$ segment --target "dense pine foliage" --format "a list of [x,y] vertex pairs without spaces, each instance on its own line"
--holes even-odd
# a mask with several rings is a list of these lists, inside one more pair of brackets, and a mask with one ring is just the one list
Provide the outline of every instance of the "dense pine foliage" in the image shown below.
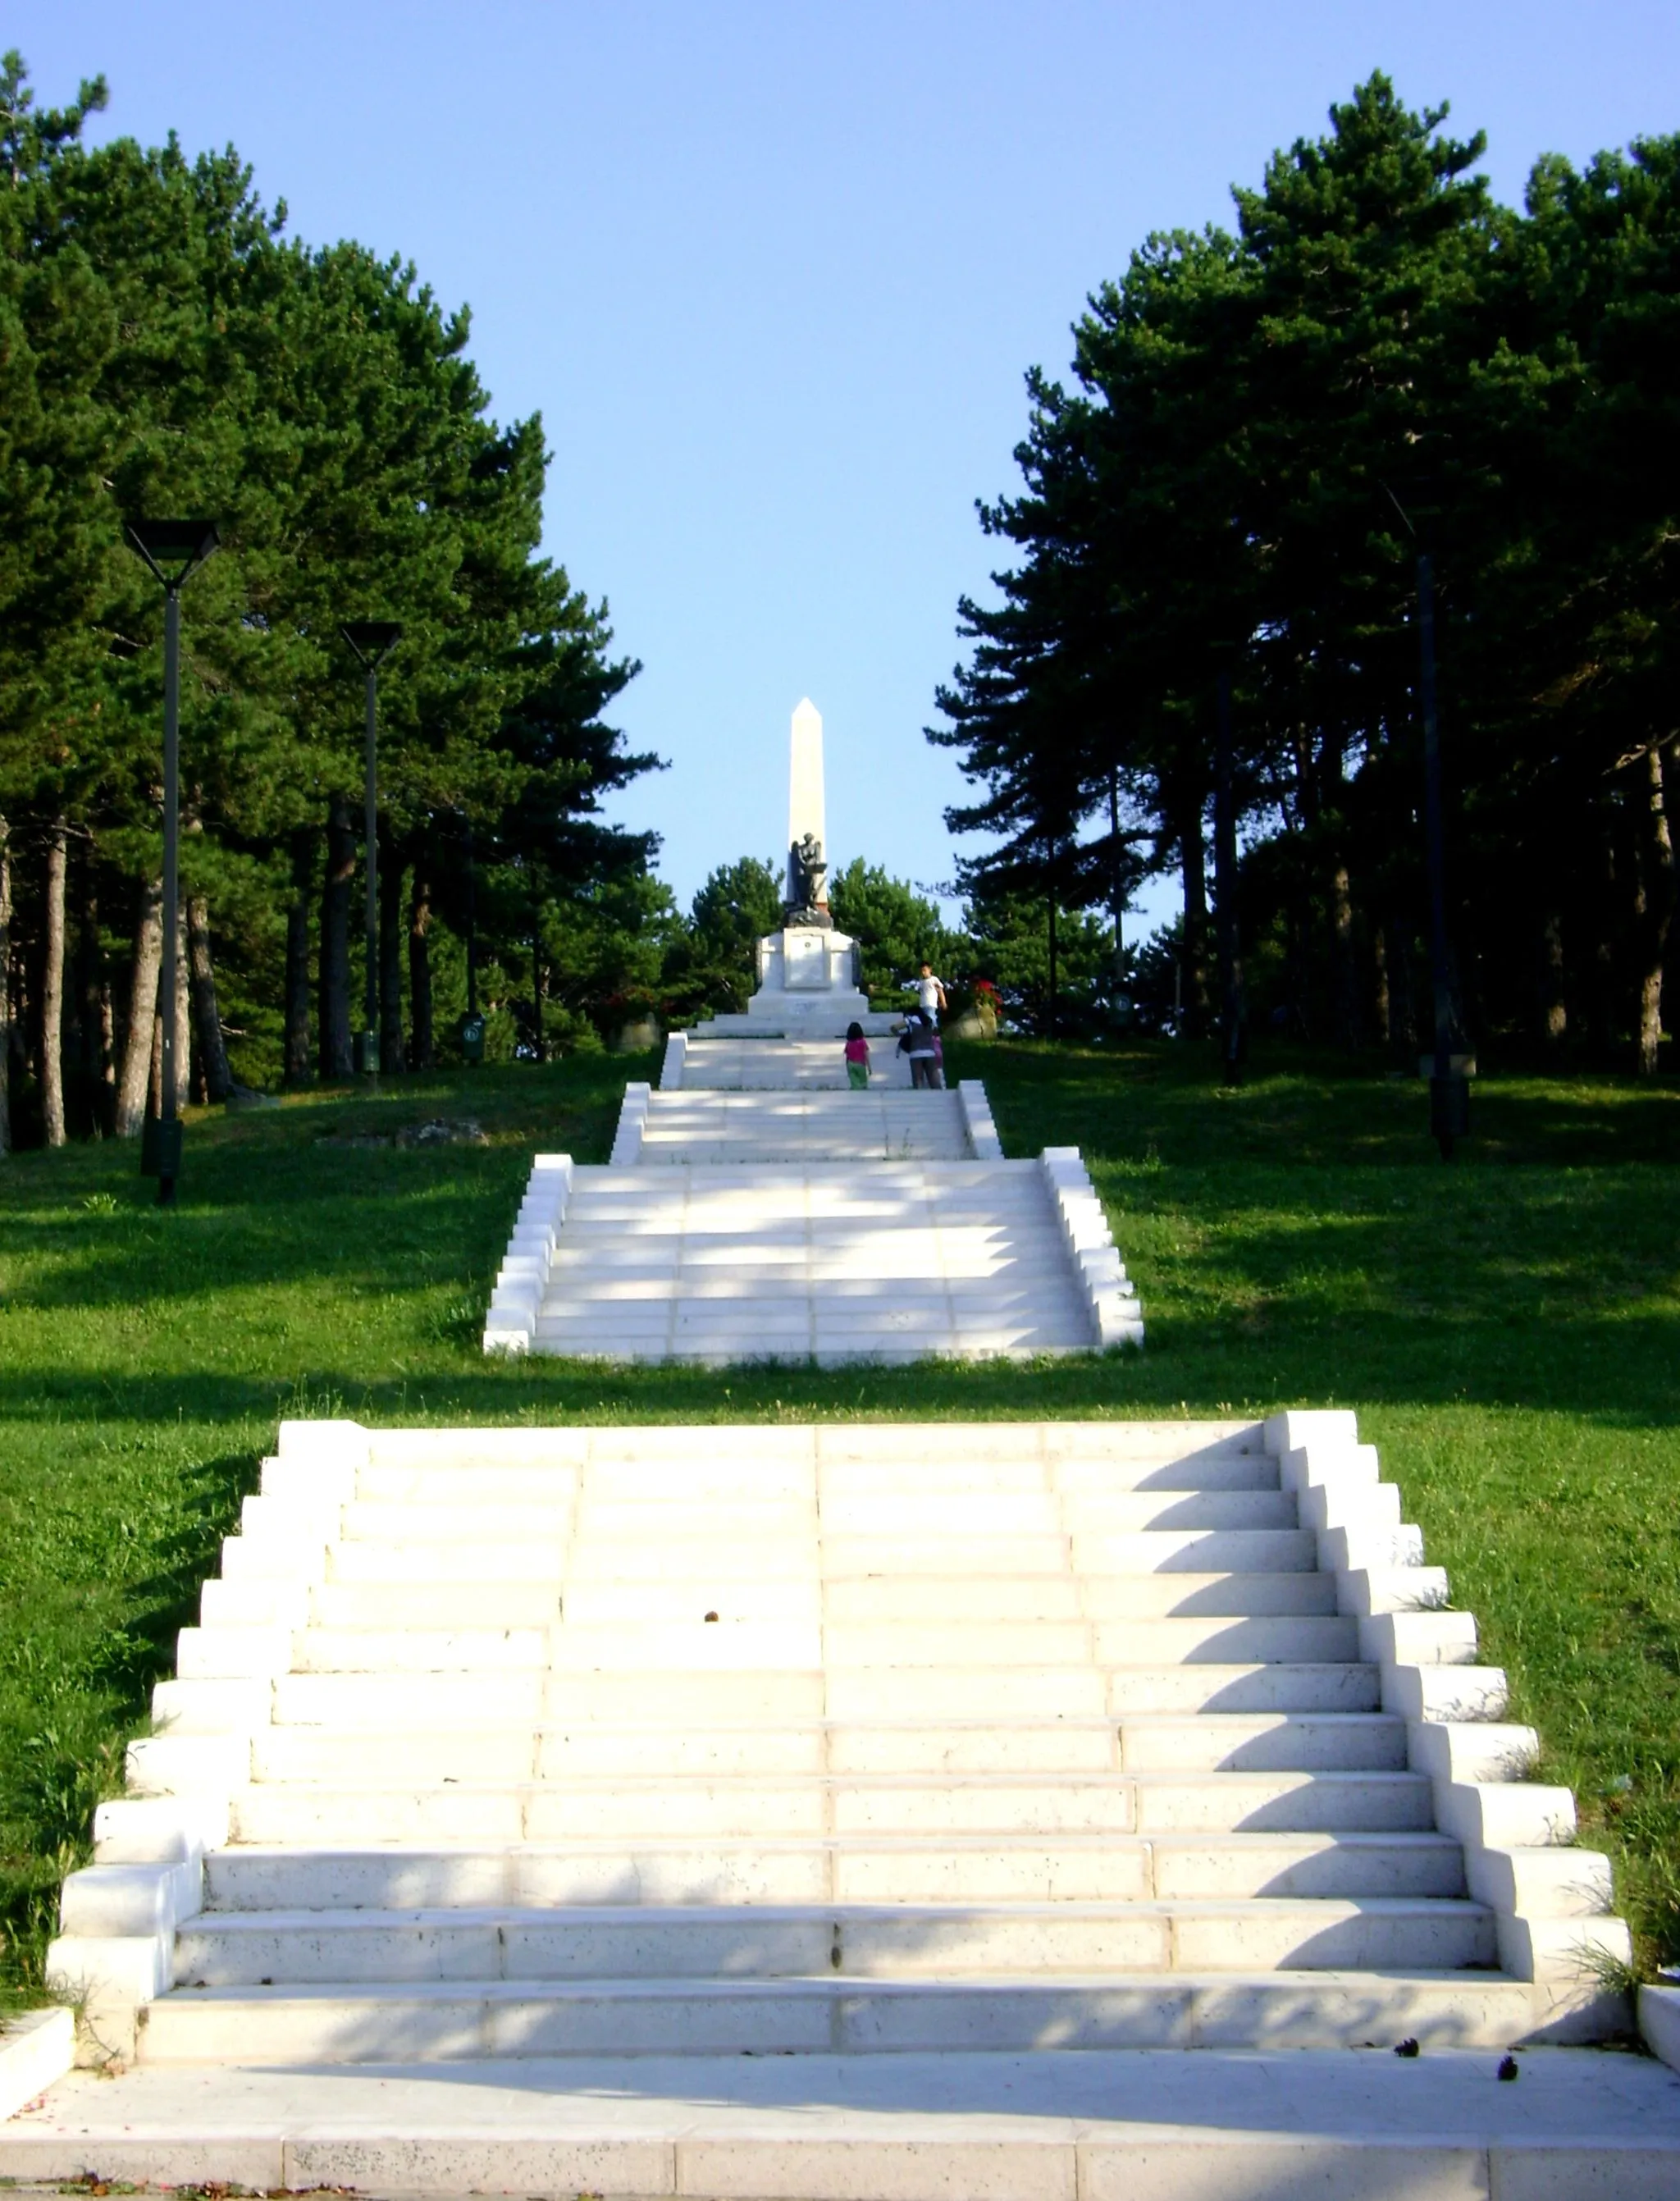
[[655,761],[631,753],[602,716],[637,668],[614,654],[606,615],[538,553],[546,455],[538,417],[498,426],[467,350],[467,315],[446,313],[410,266],[346,242],[317,249],[287,238],[284,206],[267,211],[238,156],[85,143],[85,118],[105,103],[97,79],[64,111],[39,109],[16,54],[0,64],[0,1140],[135,1129],[146,1105],[160,943],[162,590],[123,540],[130,519],[204,514],[219,524],[222,547],[184,594],[182,868],[195,1077],[201,1091],[348,1073],[361,1000],[361,678],[338,625],[370,617],[401,621],[403,637],[380,676],[380,939],[386,1064],[418,1069],[453,1051],[473,935],[501,1052],[589,1032],[646,961],[639,936],[667,903],[646,871],[653,842],[603,823],[602,800]]
[[1680,136],[1601,155],[1579,172],[1554,156],[1536,167],[1521,214],[1499,205],[1476,170],[1483,141],[1445,134],[1446,109],[1411,113],[1379,74],[1330,112],[1329,134],[1273,156],[1260,189],[1237,191],[1236,230],[1153,236],[1088,302],[1066,385],[1033,372],[1022,492],[981,509],[1009,558],[995,603],[960,607],[970,654],[939,699],[944,719],[929,737],[957,751],[977,793],[949,822],[995,836],[970,884],[1074,908],[1119,908],[1148,870],[1183,873],[1178,965],[1131,974],[1138,1004],[1206,1030],[1217,993],[1209,879],[1221,676],[1229,684],[1231,783],[1242,853],[1232,885],[1253,1021],[1353,1047],[1387,1041],[1402,1058],[1428,1037],[1417,568],[1429,556],[1437,595],[1453,1007],[1460,1035],[1483,1046],[1589,1052],[1656,1069],[1676,876],[1668,808],[1675,798],[1680,626]]

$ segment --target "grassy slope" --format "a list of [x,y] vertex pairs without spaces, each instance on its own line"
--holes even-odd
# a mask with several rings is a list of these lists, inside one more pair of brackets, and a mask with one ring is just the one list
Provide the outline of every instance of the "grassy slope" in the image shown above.
[[[1147,1353],[1019,1367],[627,1372],[485,1361],[476,1345],[484,1300],[533,1146],[603,1159],[622,1080],[653,1066],[597,1059],[414,1080],[373,1100],[328,1093],[256,1115],[193,1124],[181,1205],[160,1214],[125,1147],[20,1156],[0,1169],[0,1876],[9,1935],[0,1978],[27,1991],[60,1871],[85,1839],[91,1803],[118,1783],[121,1752],[282,1412],[344,1412],[387,1421],[1264,1412],[1285,1402],[1354,1404],[1407,1500],[1548,1746],[1548,1772],[1577,1787],[1590,1835],[1614,1847],[1646,1951],[1680,1956],[1680,1095],[1624,1087],[1505,1080],[1478,1088],[1474,1147],[1445,1169],[1422,1137],[1420,1089],[1295,1064],[1223,1095],[1182,1050],[1139,1048],[1121,1057],[998,1046],[952,1064],[984,1075],[1009,1151],[1076,1142],[1084,1148],[1147,1305]],[[320,1141],[469,1110],[491,1135],[489,1146],[366,1150]]]

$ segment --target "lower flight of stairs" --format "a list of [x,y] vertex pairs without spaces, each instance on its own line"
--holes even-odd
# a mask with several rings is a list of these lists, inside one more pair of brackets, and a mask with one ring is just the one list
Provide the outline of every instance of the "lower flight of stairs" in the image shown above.
[[85,2005],[91,2051],[165,2064],[411,2063],[495,2058],[1209,2047],[1479,2046],[1596,2034],[1622,2015],[1603,1975],[1629,1953],[1602,1858],[1573,1848],[1570,1794],[1524,1780],[1536,1738],[1505,1720],[1504,1676],[1476,1664],[1474,1621],[1455,1611],[1348,1415],[1289,1415],[1257,1424],[1101,1423],[372,1431],[345,1423],[290,1423],[155,1704],[156,1734],[131,1747],[129,1798],[100,1808],[96,1864],[67,1880],[51,1974]]
[[[714,1365],[749,1359],[910,1362],[931,1355],[1024,1358],[1142,1339],[1139,1306],[1082,1167],[1053,1154],[1041,1161],[744,1163],[577,1167],[566,1158],[539,1158],[486,1321],[486,1349]],[[918,1103],[955,1097],[918,1094]]]

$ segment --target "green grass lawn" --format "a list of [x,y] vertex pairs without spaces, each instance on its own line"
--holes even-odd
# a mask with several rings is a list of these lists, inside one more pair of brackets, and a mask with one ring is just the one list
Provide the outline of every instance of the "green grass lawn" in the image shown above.
[[[1244,1089],[1221,1092],[1202,1057],[1167,1045],[1095,1053],[1002,1044],[951,1051],[953,1072],[984,1076],[1007,1151],[1081,1145],[1146,1304],[1147,1351],[1035,1365],[882,1370],[606,1370],[549,1362],[487,1363],[478,1347],[485,1303],[533,1148],[604,1160],[624,1078],[655,1074],[651,1061],[591,1058],[391,1082],[376,1098],[331,1090],[250,1115],[194,1118],[179,1206],[159,1212],[126,1145],[20,1155],[0,1167],[0,1994],[34,1993],[59,1873],[82,1856],[93,1802],[119,1787],[122,1744],[134,1732],[281,1414],[338,1412],[401,1422],[1265,1413],[1283,1404],[1354,1406],[1429,1541],[1547,1745],[1546,1775],[1577,1787],[1587,1836],[1612,1848],[1646,1963],[1680,1952],[1680,1091],[1614,1083],[1499,1078],[1476,1089],[1474,1142],[1447,1167],[1424,1138],[1423,1089],[1290,1055],[1263,1060]],[[405,1150],[347,1142],[436,1114],[477,1118],[489,1143]]]

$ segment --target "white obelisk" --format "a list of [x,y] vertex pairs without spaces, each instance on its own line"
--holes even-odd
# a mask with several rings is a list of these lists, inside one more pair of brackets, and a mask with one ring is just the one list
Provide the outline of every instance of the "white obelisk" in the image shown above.
[[793,713],[791,725],[789,826],[788,844],[791,848],[808,833],[814,836],[826,854],[821,716],[809,699],[804,698]]

